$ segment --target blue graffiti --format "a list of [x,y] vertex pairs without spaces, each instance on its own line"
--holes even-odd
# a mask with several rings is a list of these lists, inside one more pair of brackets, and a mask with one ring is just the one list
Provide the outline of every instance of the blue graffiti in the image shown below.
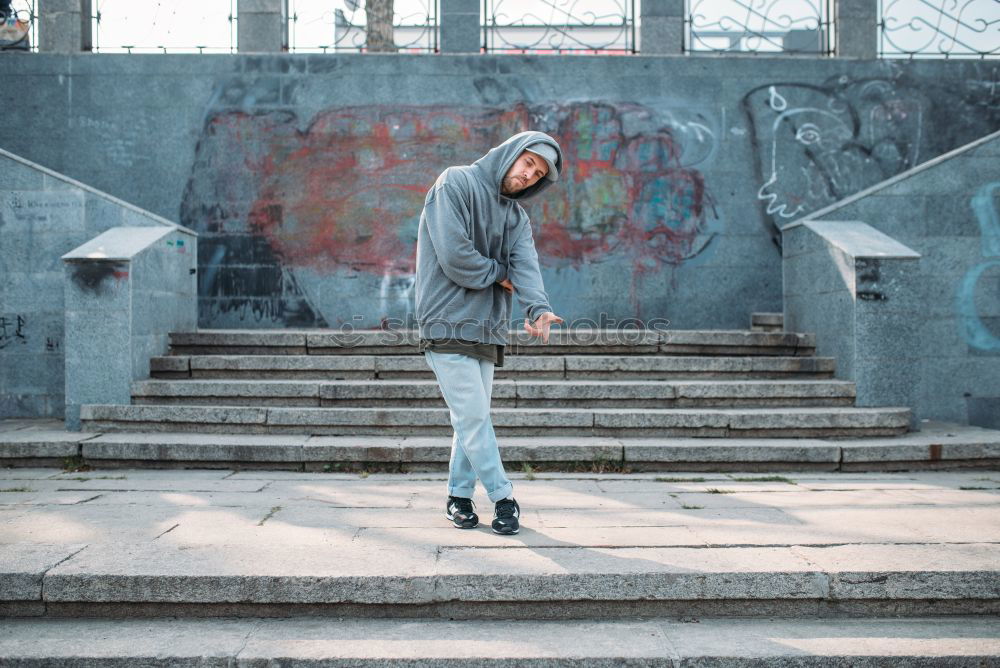
[[959,325],[961,334],[968,344],[978,349],[1000,351],[1000,338],[986,327],[979,315],[975,303],[975,287],[980,278],[986,270],[992,267],[1000,267],[1000,213],[994,203],[996,195],[1000,190],[1000,182],[991,182],[981,187],[972,198],[970,203],[980,228],[982,236],[982,256],[989,259],[974,266],[967,272],[960,283],[956,298]]

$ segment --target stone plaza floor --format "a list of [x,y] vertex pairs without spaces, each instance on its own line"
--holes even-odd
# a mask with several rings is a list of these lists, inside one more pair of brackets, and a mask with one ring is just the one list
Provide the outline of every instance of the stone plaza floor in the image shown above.
[[[592,665],[618,665],[624,661],[729,656],[767,660],[800,656],[915,656],[960,666],[1000,656],[1000,626],[995,615],[1000,579],[1000,472],[985,470],[893,473],[654,473],[632,474],[514,473],[515,494],[524,512],[517,536],[495,536],[488,526],[493,511],[481,487],[475,495],[482,522],[475,530],[457,530],[444,516],[446,473],[376,474],[263,471],[114,469],[68,472],[52,469],[0,469],[0,586],[9,618],[0,625],[0,659],[89,661],[212,658],[292,657],[382,663],[405,657],[477,662],[484,657],[575,658]],[[853,600],[837,620],[823,619],[834,599]],[[647,602],[667,592],[682,605],[650,608]],[[907,608],[910,598],[936,602],[928,615]],[[497,617],[506,618],[507,640],[495,638]],[[469,638],[470,645],[455,646],[456,634]]]

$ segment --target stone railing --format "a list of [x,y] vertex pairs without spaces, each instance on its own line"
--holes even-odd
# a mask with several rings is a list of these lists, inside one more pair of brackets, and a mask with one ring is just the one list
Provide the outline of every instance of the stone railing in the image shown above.
[[130,403],[132,381],[149,376],[149,358],[167,353],[169,333],[173,331],[194,331],[197,323],[197,236],[181,227],[114,227],[63,256],[65,271],[65,421],[68,429],[79,429],[80,406],[89,403]]
[[921,255],[863,222],[816,221],[808,220],[782,228],[782,255],[784,326],[787,331],[812,332],[816,335],[816,355],[836,358],[836,377],[855,382],[857,406],[906,406],[911,408],[911,429],[918,430],[917,395],[921,349],[920,340],[921,315],[919,294],[913,283]]

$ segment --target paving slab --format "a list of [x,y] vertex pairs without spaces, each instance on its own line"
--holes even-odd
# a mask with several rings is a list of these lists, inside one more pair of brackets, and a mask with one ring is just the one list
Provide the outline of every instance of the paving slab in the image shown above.
[[773,525],[766,527],[753,520],[688,524],[695,534],[710,544],[785,544],[790,545],[864,543],[922,543],[935,544],[991,541],[1000,543],[1000,515],[993,508],[948,510],[915,508],[869,508],[833,507],[828,508],[788,509],[784,513],[799,523],[792,525]]
[[259,538],[253,531],[276,514],[275,507],[247,505],[237,507],[197,506],[182,506],[163,503],[158,505],[129,505],[125,514],[117,505],[84,505],[32,508],[27,512],[6,519],[0,514],[0,543],[65,543],[112,544],[119,541],[130,542],[165,540],[176,542],[179,535],[192,535],[188,542],[204,543],[223,542],[225,537],[243,535],[242,543],[247,544]]
[[[444,515],[444,500],[436,511],[403,512],[396,508],[350,508],[316,504],[309,506],[299,504],[285,505],[275,517],[278,521],[301,528],[318,530],[333,529],[350,529],[354,531],[362,527],[414,528],[439,528],[443,525],[454,530]],[[484,501],[479,507],[493,507]]]
[[[188,478],[178,474],[173,477],[145,478],[133,475],[108,473],[78,472],[40,480],[25,481],[21,484],[39,492],[51,493],[60,492],[90,492],[113,493],[134,491],[147,492],[257,492],[268,486],[268,481],[231,479],[227,480],[197,477]],[[12,483],[0,483],[0,488],[5,487]],[[0,503],[5,495],[0,494]]]
[[[702,546],[707,544],[705,540],[697,536],[690,527],[681,526],[633,527],[610,527],[596,528],[588,527],[542,528],[536,526],[532,527],[527,526],[519,530],[516,547],[657,547]],[[447,547],[512,547],[510,537],[494,534],[490,528],[491,513],[487,513],[476,529],[459,531],[449,526],[410,528],[391,527],[387,528],[367,527],[360,530],[355,538],[359,542],[376,542],[386,544],[424,545]]]
[[970,485],[968,489],[898,490],[898,494],[912,500],[911,503],[938,507],[956,505],[967,507],[976,506],[994,506],[1000,502],[1000,490],[992,489],[974,489],[978,485]]
[[[158,538],[159,543],[186,548],[193,546],[209,548],[222,543],[230,547],[240,546],[248,550],[256,550],[259,545],[276,545],[323,549],[340,547],[350,545],[361,529],[354,526],[338,526],[330,521],[324,525],[314,521],[310,527],[294,521],[287,521],[282,507],[277,506],[269,508],[243,509],[209,509],[187,510],[170,519],[176,523],[175,527]],[[371,541],[370,545],[377,545],[377,541]]]
[[266,504],[272,499],[266,499],[255,493],[251,498],[247,492],[208,492],[186,491],[118,491],[114,492],[94,492],[87,498],[85,505],[94,507],[105,506],[120,508],[119,512],[125,513],[129,507],[137,506],[150,507],[238,507],[259,504]]
[[12,486],[8,483],[4,483],[0,490],[0,505],[33,505],[38,506],[76,504],[88,502],[99,499],[102,492],[77,491],[47,491],[41,488],[40,481],[22,481]]
[[58,431],[62,429],[64,424],[63,420],[52,418],[7,418],[0,421],[0,433],[5,433],[27,429],[31,430]]
[[921,499],[910,496],[909,490],[862,490],[830,491],[824,490],[793,492],[775,492],[737,491],[720,482],[717,493],[704,493],[694,492],[684,493],[678,497],[683,503],[709,508],[731,508],[776,507],[787,509],[821,506],[857,507],[861,506],[890,508],[905,505],[918,505]]
[[798,491],[803,489],[791,482],[770,482],[758,475],[757,478],[762,478],[761,482],[740,481],[721,475],[712,476],[666,475],[647,480],[608,480],[598,482],[600,489],[606,493],[624,493],[647,492],[653,494],[705,492],[710,489],[723,488],[728,490],[783,493]]
[[757,523],[763,532],[774,526],[798,526],[802,523],[784,510],[773,508],[733,508],[713,509],[696,507],[691,509],[679,508],[647,509],[642,510],[594,509],[536,509],[538,526],[548,528],[585,526],[593,528],[616,527],[645,527],[712,524],[738,523],[750,521]]
[[260,492],[146,491],[102,492],[97,496],[87,501],[87,505],[124,507],[132,506],[212,507],[235,508],[250,506],[271,507],[279,505],[295,505],[307,508],[331,507],[370,508],[376,507],[402,509],[408,507],[412,494],[388,495],[365,491],[333,490],[328,487],[305,484],[287,488],[279,488],[273,491],[266,489]]
[[[40,471],[48,471],[54,480],[65,479],[71,480],[86,479],[121,479],[121,476],[133,481],[198,481],[198,485],[208,481],[215,481],[230,478],[235,474],[236,470],[213,468],[162,469],[148,468],[110,469],[96,467],[87,470],[77,471],[64,470],[53,473],[53,469],[36,469]],[[274,471],[273,474],[280,475],[281,471]],[[18,469],[7,469],[12,472]]]
[[48,468],[16,467],[0,467],[0,481],[3,481],[5,487],[7,481],[26,480],[38,480],[56,477],[61,473],[59,469]]
[[263,497],[277,502],[286,504],[305,501],[341,507],[376,508],[408,508],[416,492],[412,484],[380,485],[375,483],[353,482],[304,482],[280,481],[269,484]]

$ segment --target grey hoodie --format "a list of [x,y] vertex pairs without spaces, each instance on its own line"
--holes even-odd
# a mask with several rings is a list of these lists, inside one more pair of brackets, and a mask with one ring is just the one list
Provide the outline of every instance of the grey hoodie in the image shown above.
[[551,136],[538,131],[526,131],[513,136],[470,165],[448,167],[444,170],[427,193],[418,226],[415,287],[415,317],[421,338],[461,339],[496,344],[508,344],[512,296],[496,282],[508,278],[528,319],[534,321],[541,313],[552,310],[542,282],[528,215],[519,203],[540,193],[554,183],[544,176],[531,186],[508,197],[500,192],[503,177],[515,161],[529,145],[542,141],[553,146],[559,156],[556,165],[560,175],[564,172],[561,148]]

